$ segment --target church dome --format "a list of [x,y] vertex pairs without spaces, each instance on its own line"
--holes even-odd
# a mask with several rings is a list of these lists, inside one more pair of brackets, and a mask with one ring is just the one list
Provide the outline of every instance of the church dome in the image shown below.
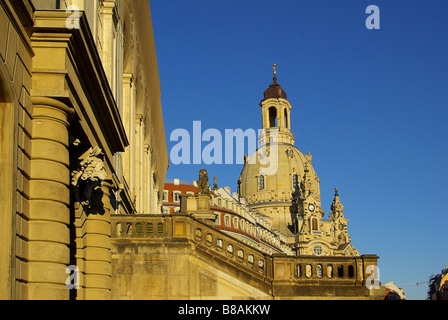
[[[240,175],[240,185],[242,196],[250,198],[258,192],[269,192],[274,190],[287,192],[289,198],[294,191],[293,178],[296,174],[298,183],[302,182],[305,175],[305,171],[308,170],[310,181],[311,179],[311,188],[316,198],[320,198],[320,189],[318,181],[318,177],[313,167],[311,154],[303,155],[295,146],[286,144],[279,144],[277,147],[278,156],[271,159],[276,159],[276,163],[268,164],[276,167],[275,173],[270,175],[266,175],[265,184],[263,190],[260,190],[256,178],[263,174],[266,165],[260,163],[258,154],[252,155],[245,164]],[[255,199],[248,199],[249,201]]]
[[278,157],[275,162],[268,165],[276,166],[276,171],[265,174],[264,168],[267,166],[259,162],[257,154],[248,158],[241,172],[239,179],[239,195],[244,198],[249,207],[256,212],[270,217],[273,228],[279,231],[285,235],[292,235],[291,231],[292,217],[296,209],[293,203],[295,196],[301,193],[299,190],[302,184],[306,183],[308,189],[311,193],[317,208],[321,206],[319,179],[312,165],[310,153],[305,155],[299,151],[296,147],[290,144],[278,144]]
[[273,82],[269,87],[269,88],[265,90],[264,95],[264,100],[266,100],[272,98],[280,98],[287,99],[287,95],[286,93],[278,83],[277,81],[277,77],[275,75],[273,81]]

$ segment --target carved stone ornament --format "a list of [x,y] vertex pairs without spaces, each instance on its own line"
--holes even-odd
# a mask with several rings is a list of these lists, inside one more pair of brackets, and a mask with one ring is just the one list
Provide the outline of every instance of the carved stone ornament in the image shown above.
[[78,167],[78,169],[72,172],[72,184],[75,188],[76,197],[78,202],[85,206],[90,206],[90,204],[92,193],[95,187],[100,185],[101,181],[104,181],[107,177],[107,173],[104,164],[104,155],[101,149],[97,147],[91,148],[84,154],[80,158],[81,161]]
[[210,192],[208,184],[208,174],[206,169],[201,169],[199,173],[199,179],[197,182],[197,184],[200,190],[200,194],[210,194]]
[[339,218],[343,213],[343,211],[344,207],[340,201],[339,195],[338,193],[338,189],[335,189],[335,197],[331,206],[331,208],[332,214],[334,218]]

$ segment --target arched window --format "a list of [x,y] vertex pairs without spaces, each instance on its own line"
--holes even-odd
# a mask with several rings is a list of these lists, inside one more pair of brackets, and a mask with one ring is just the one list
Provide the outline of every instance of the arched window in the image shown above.
[[320,265],[317,265],[316,270],[317,279],[318,277],[319,279],[323,277],[323,270],[322,265],[318,264]]
[[349,278],[353,278],[354,276],[354,268],[351,264],[349,267],[348,265],[348,276]]
[[270,128],[278,127],[277,126],[277,109],[274,107],[272,107],[268,109],[269,115],[269,122]]
[[297,277],[301,277],[301,266],[300,264],[296,266],[296,275]]
[[284,109],[284,122],[285,128],[289,128],[289,122],[287,109]]
[[143,234],[143,223],[139,222],[136,225],[136,230],[137,236],[141,237]]
[[306,264],[305,273],[305,274],[307,278],[311,278],[312,276],[312,267],[309,263],[307,266]]
[[213,241],[213,236],[211,234],[207,234],[206,238],[206,242],[207,246],[211,246]]
[[223,243],[222,239],[218,239],[217,242],[217,247],[221,249],[223,248]]
[[327,268],[327,276],[328,278],[332,278],[333,276],[333,267],[332,265],[328,265]]
[[146,228],[146,232],[148,236],[152,236],[154,231],[154,228],[153,223],[147,223]]
[[259,190],[264,190],[265,188],[265,176],[261,175],[259,178]]
[[226,215],[224,219],[225,225],[227,227],[231,227],[230,216],[228,215]]
[[163,223],[158,223],[158,236],[163,236],[164,231],[164,227]]
[[299,190],[299,177],[296,173],[294,176],[293,174],[293,188],[297,190],[298,188]]
[[318,219],[316,218],[312,218],[312,231],[318,231]]
[[338,276],[339,278],[343,278],[344,276],[344,269],[342,265],[339,265],[338,268]]

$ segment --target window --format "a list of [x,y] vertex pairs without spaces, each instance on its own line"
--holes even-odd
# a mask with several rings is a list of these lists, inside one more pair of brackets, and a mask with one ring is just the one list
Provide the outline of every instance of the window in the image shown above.
[[299,177],[296,173],[294,176],[293,174],[293,188],[295,189],[299,189]]
[[152,223],[147,223],[146,227],[146,231],[148,236],[152,236],[153,234],[154,228]]
[[196,238],[199,242],[202,238],[202,231],[199,227],[197,230],[196,228],[195,235]]
[[344,276],[344,269],[342,265],[339,265],[338,268],[338,276],[339,278],[343,278]]
[[167,202],[168,200],[168,195],[170,193],[166,190],[164,190],[163,193],[163,202]]
[[239,218],[235,217],[233,219],[233,226],[234,228],[238,228],[238,219]]
[[143,234],[143,223],[139,222],[136,225],[136,230],[137,236],[141,237]]
[[351,264],[349,267],[348,265],[348,276],[349,278],[353,278],[354,276],[354,268]]
[[216,217],[215,220],[215,225],[221,225],[220,218],[220,214],[215,212]]
[[238,249],[238,258],[243,259],[244,259],[244,251],[240,249],[239,251]]
[[230,216],[226,215],[224,220],[226,228],[227,227],[231,227],[230,218]]
[[233,254],[233,249],[234,251],[233,246],[234,245],[229,244],[227,247],[227,252],[231,254]]
[[314,255],[318,256],[322,255],[323,250],[321,246],[317,245],[313,248],[313,251]]
[[206,242],[207,246],[211,246],[213,241],[213,236],[211,234],[207,234],[206,238]]
[[181,192],[179,191],[174,191],[173,194],[173,201],[176,202],[180,202],[180,196]]
[[297,265],[296,268],[296,275],[297,277],[301,277],[301,265]]
[[264,190],[265,188],[265,176],[261,175],[259,178],[259,190]]
[[217,247],[221,249],[223,248],[223,243],[222,239],[218,239],[217,242]]
[[312,267],[309,263],[307,266],[306,264],[305,274],[307,278],[311,278],[312,276]]
[[277,109],[274,107],[272,107],[268,109],[269,114],[269,124],[270,128],[278,127],[277,126]]
[[222,207],[222,199],[220,198],[218,198],[218,207]]
[[248,261],[250,264],[254,264],[254,256],[253,255],[249,255],[248,257]]
[[332,265],[328,265],[327,268],[327,276],[328,278],[332,278],[333,276],[333,267]]
[[316,274],[319,279],[323,277],[323,270],[322,265],[318,264],[320,265],[317,265],[316,270]]
[[316,218],[312,218],[312,231],[318,231],[318,219]]
[[164,227],[163,223],[158,223],[158,234],[159,236],[163,236],[164,231]]
[[285,128],[289,128],[288,114],[287,109],[284,109],[284,122]]

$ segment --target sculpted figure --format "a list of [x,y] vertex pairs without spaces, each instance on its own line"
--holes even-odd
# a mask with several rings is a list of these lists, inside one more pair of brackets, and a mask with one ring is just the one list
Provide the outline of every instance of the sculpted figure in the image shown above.
[[206,169],[201,169],[199,173],[199,179],[197,182],[197,184],[200,190],[200,194],[210,194],[210,192],[208,184],[208,174]]
[[72,172],[72,184],[75,188],[78,200],[82,205],[89,206],[93,190],[99,183],[107,178],[107,173],[104,164],[104,154],[100,148],[96,147],[97,148],[90,148],[80,159],[81,161],[77,170]]

